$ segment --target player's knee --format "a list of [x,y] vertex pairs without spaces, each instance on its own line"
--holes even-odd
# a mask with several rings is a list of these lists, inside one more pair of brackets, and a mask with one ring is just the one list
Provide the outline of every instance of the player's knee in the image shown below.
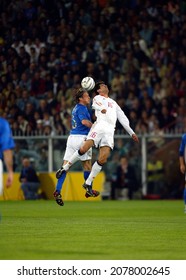
[[87,171],[91,171],[91,160],[90,162],[88,161],[86,162],[84,162],[83,167],[83,169]]
[[97,161],[99,165],[103,166],[105,163],[106,165],[107,159],[108,158],[102,158]]
[[81,156],[85,154],[86,152],[86,151],[84,148],[80,148],[78,151],[79,155]]

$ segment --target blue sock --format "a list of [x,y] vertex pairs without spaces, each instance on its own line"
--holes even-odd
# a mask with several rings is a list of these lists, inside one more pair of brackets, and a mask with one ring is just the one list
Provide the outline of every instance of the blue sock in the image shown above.
[[58,179],[56,186],[56,190],[59,192],[61,192],[63,184],[65,180],[66,176],[66,172],[65,172],[61,174],[63,175]]
[[[91,171],[84,171],[84,176],[85,182],[88,177]],[[91,185],[92,185],[92,184],[91,183]]]
[[90,173],[90,171],[84,171],[84,176],[85,182],[88,177]]
[[183,196],[184,200],[185,205],[186,203],[186,188],[184,188],[184,194]]

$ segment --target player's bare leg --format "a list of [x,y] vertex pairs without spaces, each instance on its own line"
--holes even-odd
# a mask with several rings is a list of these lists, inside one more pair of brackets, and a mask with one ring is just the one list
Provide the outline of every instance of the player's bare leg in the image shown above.
[[[105,164],[106,163],[111,151],[110,147],[106,146],[100,148],[99,153],[98,159],[94,164],[92,167],[92,168],[91,172],[89,176],[85,182],[83,186],[86,190],[87,187],[87,190],[91,187],[93,180],[98,174],[102,169],[103,164]],[[95,194],[91,195],[94,196],[95,196]]]
[[[82,164],[84,172],[84,176],[85,182],[88,177],[91,171],[92,163],[91,165],[91,160],[85,160],[87,161],[82,161]],[[89,186],[87,190],[86,186],[83,185],[83,187],[86,191],[85,196],[87,198],[92,197],[96,197],[101,193],[96,190],[92,189],[92,185],[91,184],[91,189]]]

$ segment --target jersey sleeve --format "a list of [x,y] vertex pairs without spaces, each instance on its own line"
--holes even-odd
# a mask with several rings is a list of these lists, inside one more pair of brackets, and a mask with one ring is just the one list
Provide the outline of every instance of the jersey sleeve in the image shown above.
[[1,150],[4,151],[9,149],[13,149],[15,146],[15,145],[14,141],[12,137],[12,133],[8,122],[4,122],[4,124],[1,135],[2,136],[1,143]]
[[118,104],[116,103],[117,104],[116,107],[117,116],[118,120],[123,127],[128,133],[131,137],[134,133],[135,135],[135,133],[130,126],[129,121],[129,120],[124,113]]
[[79,108],[78,113],[79,120],[82,122],[84,120],[90,120],[90,118],[88,116],[87,111],[85,107],[81,107],[83,108]]
[[184,154],[186,143],[186,135],[185,133],[182,137],[179,149],[179,156],[184,156]]

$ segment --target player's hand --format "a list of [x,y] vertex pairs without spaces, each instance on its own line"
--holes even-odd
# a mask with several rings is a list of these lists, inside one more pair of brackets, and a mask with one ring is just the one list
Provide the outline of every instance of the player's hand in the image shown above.
[[12,185],[13,181],[13,172],[9,172],[8,175],[6,182],[6,187],[8,188]]
[[185,169],[186,171],[185,165],[181,164],[183,165],[180,165],[180,170],[182,174],[185,174]]
[[139,143],[139,140],[136,134],[134,134],[133,133],[132,138],[134,141]]
[[106,114],[107,110],[105,109],[104,108],[101,112],[101,113]]

